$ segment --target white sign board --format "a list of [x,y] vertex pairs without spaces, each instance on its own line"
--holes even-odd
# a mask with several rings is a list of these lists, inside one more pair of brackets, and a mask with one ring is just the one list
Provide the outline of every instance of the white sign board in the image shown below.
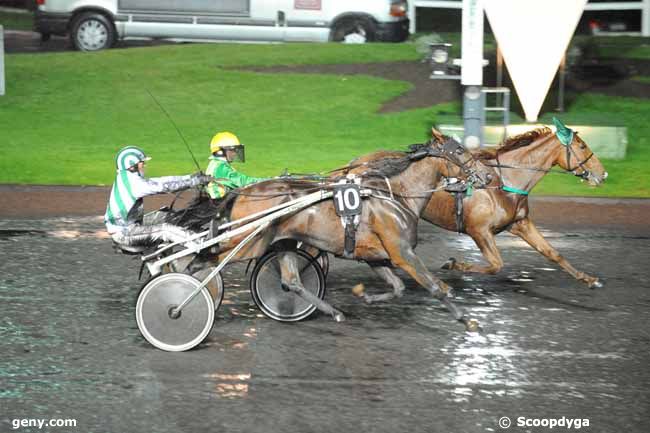
[[483,23],[484,19],[483,6],[484,0],[463,0],[462,21],[462,31],[461,42],[462,52],[461,85],[476,85],[481,86],[483,83],[483,34],[484,28]]
[[530,122],[536,121],[541,107],[584,9],[587,0],[484,0],[485,11],[504,58],[509,73],[526,116],[526,120]]

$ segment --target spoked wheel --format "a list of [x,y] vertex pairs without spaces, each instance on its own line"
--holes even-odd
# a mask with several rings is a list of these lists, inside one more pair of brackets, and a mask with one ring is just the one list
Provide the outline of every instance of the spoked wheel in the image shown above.
[[[214,304],[214,308],[216,312],[218,310],[222,302],[224,294],[223,284],[223,280],[221,274],[219,273],[210,280],[206,286],[210,293]],[[191,275],[201,283],[212,271],[212,269],[208,267],[209,268],[202,269]]]
[[326,252],[322,251],[317,248],[310,245],[304,244],[299,244],[298,249],[305,252],[311,256],[311,257],[315,257],[326,279],[328,274],[330,270],[330,259]]
[[319,250],[318,248],[303,243],[299,243],[299,249],[307,253],[312,257],[315,257],[323,272],[326,279],[329,272],[329,256],[327,252]]
[[[257,263],[251,275],[250,282],[251,293],[256,304],[265,315],[275,320],[286,322],[298,321],[307,318],[317,309],[314,305],[282,287],[280,265],[277,253],[272,251],[263,256]],[[302,250],[296,250],[298,266],[300,270],[300,278],[305,289],[321,299],[325,298],[325,277],[318,261]]]
[[325,278],[327,278],[329,271],[330,262],[329,261],[329,256],[327,252],[322,251],[318,253],[317,260],[317,261],[321,268]]
[[147,341],[157,348],[167,351],[183,351],[191,349],[201,343],[209,333],[213,325],[215,308],[213,298],[208,289],[204,287],[182,310],[178,315],[173,315],[173,310],[178,306],[200,285],[200,281],[188,275],[179,273],[167,273],[154,278],[146,284],[140,293],[136,306],[136,319],[140,332]]

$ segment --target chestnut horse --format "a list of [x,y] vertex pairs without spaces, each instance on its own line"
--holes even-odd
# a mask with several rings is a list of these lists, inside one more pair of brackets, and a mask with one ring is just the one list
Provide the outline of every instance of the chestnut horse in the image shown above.
[[[495,235],[506,230],[519,237],[550,260],[558,264],[575,278],[585,283],[591,288],[603,286],[597,278],[577,270],[548,243],[529,216],[528,194],[544,175],[557,165],[567,172],[588,181],[590,185],[597,186],[607,178],[607,173],[598,159],[583,140],[573,131],[554,118],[558,134],[545,126],[508,139],[498,149],[479,151],[474,157],[495,170],[492,182],[486,189],[475,189],[472,194],[463,198],[463,226],[460,231],[471,236],[489,264],[484,266],[460,262],[452,258],[442,267],[467,272],[494,274],[502,269],[503,261],[496,245]],[[457,231],[456,208],[453,195],[444,190],[433,193],[421,215],[423,219],[448,230]],[[377,152],[351,161],[353,167],[376,158],[400,157],[401,152]],[[442,140],[441,134],[434,130],[434,136]]]
[[[443,177],[449,175],[450,161],[441,158],[441,151],[430,142],[396,158],[377,159],[365,165],[367,175],[362,177],[361,188],[370,190],[371,194],[364,199],[357,230],[353,258],[370,264],[377,274],[393,287],[393,293],[384,294],[383,299],[400,296],[404,289],[404,283],[393,273],[392,266],[400,267],[450,310],[454,317],[465,324],[468,330],[477,330],[478,322],[469,319],[464,311],[453,304],[448,295],[450,287],[429,272],[424,264],[414,251],[417,241],[417,223],[421,213],[429,201],[433,190]],[[278,251],[281,277],[283,287],[315,305],[318,309],[339,321],[344,319],[344,314],[306,290],[300,280],[295,251],[295,242],[303,242],[316,248],[340,256],[344,254],[345,235],[341,220],[335,211],[333,200],[327,199],[274,221],[234,256],[237,261],[260,257],[272,247]],[[313,192],[333,187],[331,182],[279,178],[262,182],[235,191],[229,218],[234,221]],[[247,234],[243,234],[219,244],[219,251],[211,259],[222,260]],[[463,162],[473,158],[458,143],[448,139],[446,146],[456,144],[455,150],[447,152],[449,158]],[[399,186],[399,192],[391,191],[392,185]]]

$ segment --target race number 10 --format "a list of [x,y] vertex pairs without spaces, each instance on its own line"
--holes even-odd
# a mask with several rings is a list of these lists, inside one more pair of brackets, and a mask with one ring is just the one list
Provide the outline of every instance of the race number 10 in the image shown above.
[[333,197],[334,199],[335,209],[338,216],[345,216],[356,215],[361,213],[361,198],[359,185],[355,184],[345,184],[341,185],[336,185],[334,188],[335,192]]

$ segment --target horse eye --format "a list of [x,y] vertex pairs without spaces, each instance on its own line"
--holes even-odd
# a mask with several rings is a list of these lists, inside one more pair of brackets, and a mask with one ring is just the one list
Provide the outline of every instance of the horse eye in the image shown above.
[[583,143],[580,144],[580,149],[585,149],[586,147],[587,146]]

